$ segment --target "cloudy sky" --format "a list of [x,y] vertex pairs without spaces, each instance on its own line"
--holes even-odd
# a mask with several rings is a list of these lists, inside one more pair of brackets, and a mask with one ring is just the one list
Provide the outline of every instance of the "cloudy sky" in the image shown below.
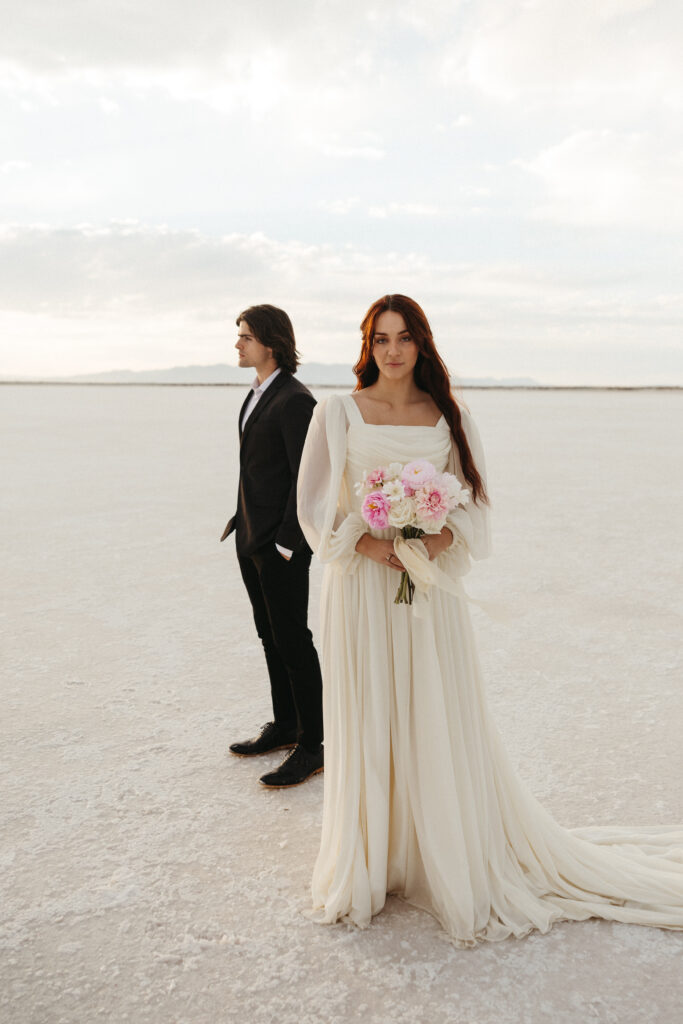
[[410,294],[424,306],[451,371],[462,376],[531,376],[544,383],[683,383],[681,240],[683,225],[683,6],[676,0],[246,0],[101,0],[22,0],[4,20],[0,52],[0,375],[47,375],[233,361],[234,315],[252,302],[273,301],[291,313],[305,360],[352,363],[358,351],[358,324],[371,300],[391,290]]

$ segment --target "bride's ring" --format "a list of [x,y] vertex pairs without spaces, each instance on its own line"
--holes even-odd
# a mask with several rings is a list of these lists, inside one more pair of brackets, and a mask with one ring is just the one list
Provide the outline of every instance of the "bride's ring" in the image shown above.
[[393,553],[390,553],[386,555],[385,559],[387,562],[391,562],[391,560],[393,557]]

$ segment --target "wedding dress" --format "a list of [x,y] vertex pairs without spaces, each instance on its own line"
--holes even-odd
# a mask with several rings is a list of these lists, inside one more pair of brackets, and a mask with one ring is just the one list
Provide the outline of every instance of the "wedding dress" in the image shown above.
[[[342,919],[365,927],[393,892],[435,916],[456,945],[463,947],[549,929],[555,921],[596,918],[683,930],[683,826],[563,828],[539,803],[516,773],[489,712],[461,578],[489,549],[487,509],[472,502],[448,515],[454,544],[434,561],[449,579],[451,593],[437,583],[415,605],[393,604],[400,574],[355,552],[355,543],[367,529],[353,485],[367,469],[424,458],[464,480],[457,451],[444,416],[434,427],[366,424],[353,397],[334,396],[316,405],[303,453],[298,481],[298,514],[306,539],[325,566],[321,600],[321,630],[324,688],[325,773],[322,836],[312,882],[313,918],[328,924]],[[483,452],[474,422],[463,408],[463,426],[477,467],[485,480]],[[393,538],[398,531],[390,528],[372,535]],[[429,567],[422,545],[413,541],[421,560]]]

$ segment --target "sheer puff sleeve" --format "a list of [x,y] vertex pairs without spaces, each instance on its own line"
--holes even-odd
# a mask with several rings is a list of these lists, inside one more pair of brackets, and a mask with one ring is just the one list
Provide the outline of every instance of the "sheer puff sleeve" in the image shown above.
[[356,571],[362,556],[355,551],[357,540],[369,529],[360,514],[352,510],[350,496],[346,494],[344,475],[347,439],[347,418],[341,396],[332,396],[315,406],[304,446],[298,475],[297,496],[297,515],[306,540],[322,563],[331,563],[340,574]]
[[[444,554],[444,559],[448,559],[448,565],[443,568],[451,574],[461,576],[468,572],[471,566],[470,559],[479,560],[486,558],[491,552],[489,514],[489,505],[476,503],[471,499],[464,507],[458,507],[448,514],[446,525],[453,533],[453,541]],[[486,485],[486,470],[484,454],[479,433],[475,423],[468,411],[461,407],[462,424],[476,467]],[[464,487],[471,489],[463,473],[457,446],[453,440],[446,470],[455,475]]]

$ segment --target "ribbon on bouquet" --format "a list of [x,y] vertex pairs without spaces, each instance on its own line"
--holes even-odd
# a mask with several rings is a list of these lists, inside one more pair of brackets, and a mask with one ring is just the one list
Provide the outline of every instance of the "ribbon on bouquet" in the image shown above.
[[497,603],[477,600],[468,595],[459,578],[453,579],[437,566],[435,561],[429,559],[426,547],[419,538],[405,538],[399,534],[394,539],[394,550],[410,577],[415,586],[414,610],[417,617],[422,617],[421,607],[429,600],[430,588],[435,586],[456,597],[478,606],[494,621],[503,623],[509,621],[512,616],[510,610]]

